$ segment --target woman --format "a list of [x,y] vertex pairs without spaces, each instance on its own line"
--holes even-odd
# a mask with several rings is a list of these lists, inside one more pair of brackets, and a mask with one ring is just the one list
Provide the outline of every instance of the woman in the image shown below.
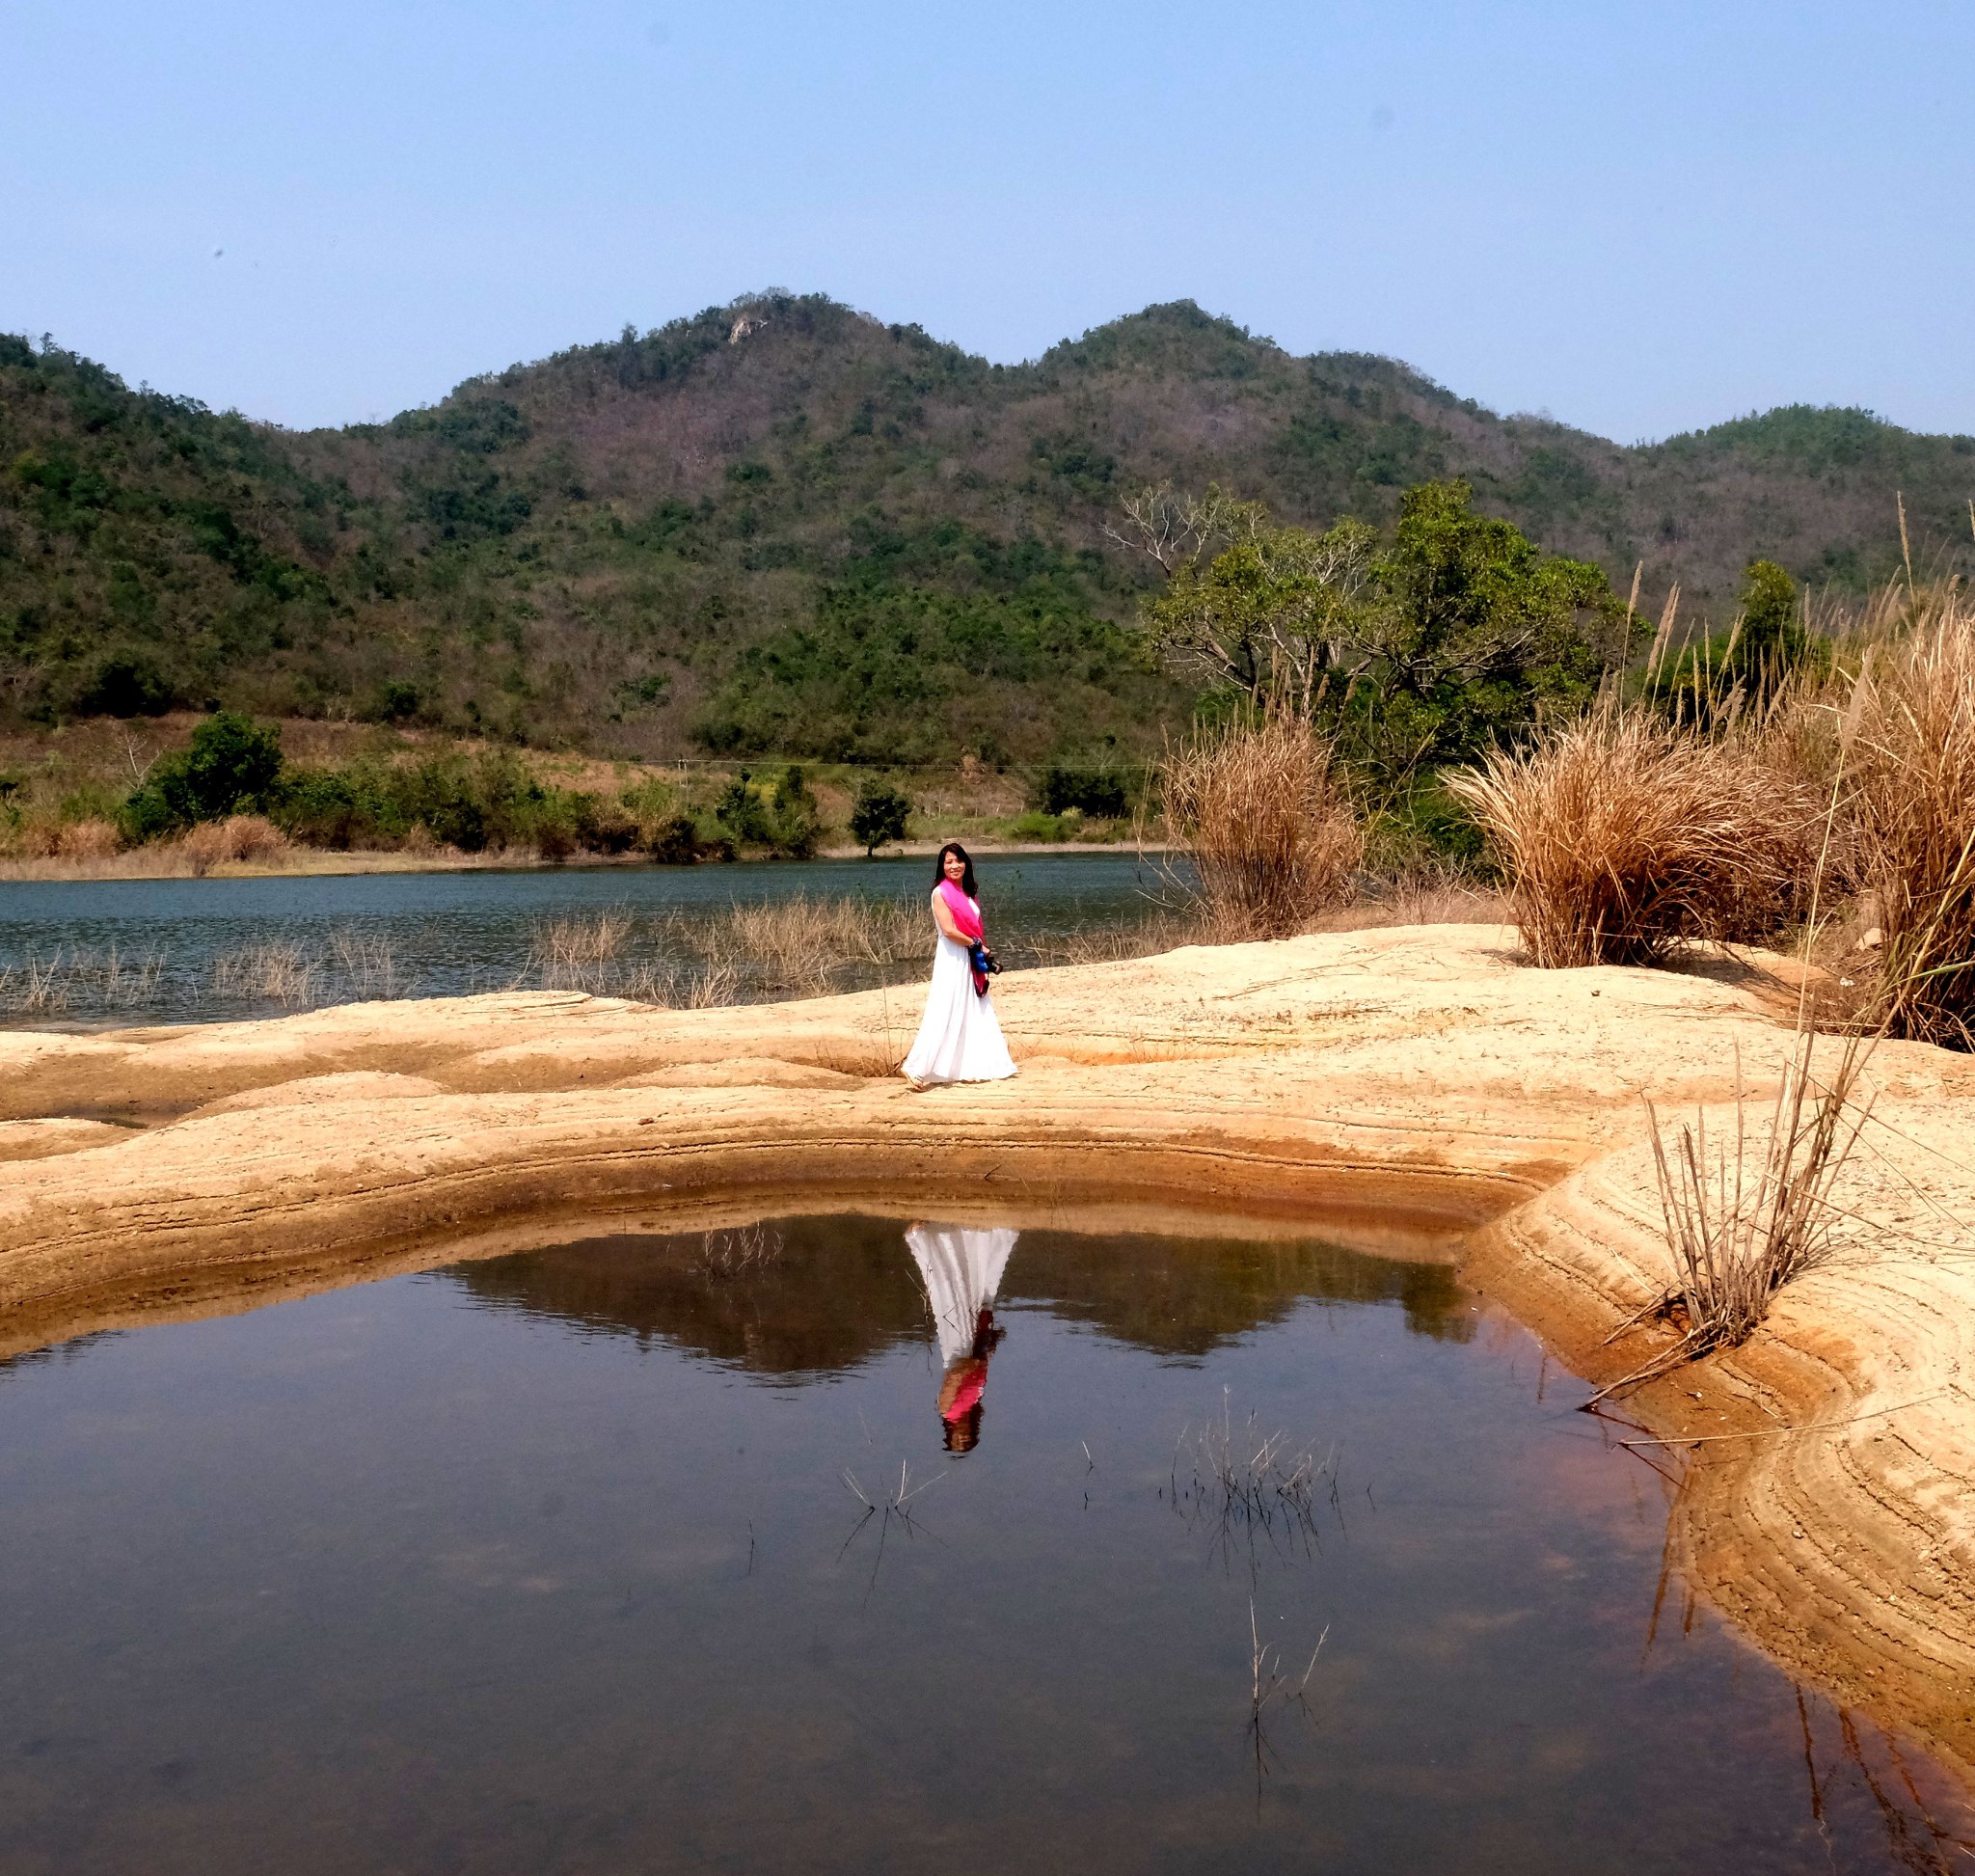
[[915,1042],[901,1069],[915,1093],[935,1084],[1006,1078],[1015,1074],[988,994],[987,970],[981,966],[993,959],[987,949],[972,864],[962,845],[950,841],[941,850],[930,907],[939,934],[928,1001]]
[[993,1304],[1017,1235],[1014,1230],[929,1226],[916,1222],[906,1231],[906,1240],[921,1276],[944,1368],[935,1404],[946,1451],[961,1455],[973,1449],[980,1436],[988,1362],[1005,1332],[994,1322]]

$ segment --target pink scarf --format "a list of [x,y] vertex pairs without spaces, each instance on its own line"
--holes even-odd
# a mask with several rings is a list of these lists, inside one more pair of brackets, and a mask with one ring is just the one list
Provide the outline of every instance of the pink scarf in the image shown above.
[[961,887],[952,880],[942,879],[937,888],[943,899],[964,942],[971,944],[982,942],[985,937],[985,929],[977,902],[967,896]]
[[[984,942],[985,929],[977,902],[967,896],[958,883],[943,878],[936,888],[948,909],[962,941],[971,947]],[[977,994],[986,995],[988,985],[988,976],[977,968],[971,972]]]

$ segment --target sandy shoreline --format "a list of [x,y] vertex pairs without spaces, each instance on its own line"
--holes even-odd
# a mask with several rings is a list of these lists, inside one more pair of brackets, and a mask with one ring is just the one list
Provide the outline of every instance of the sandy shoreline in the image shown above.
[[[1459,1257],[1466,1279],[1499,1296],[1578,1371],[1600,1379],[1637,1363],[1649,1344],[1603,1339],[1656,1286],[1664,1264],[1640,1096],[1673,1111],[1730,1101],[1738,1067],[1760,1096],[1790,1042],[1748,970],[1535,972],[1517,965],[1511,934],[1483,926],[1354,932],[1007,977],[995,993],[1024,1074],[1013,1083],[911,1096],[888,1074],[917,1020],[917,992],[874,992],[775,1006],[679,1013],[549,992],[337,1008],[275,1021],[88,1035],[0,1033],[0,1353],[163,1314],[226,1312],[324,1284],[537,1242],[605,1210],[663,1223],[852,1204],[1063,1220],[1122,1207],[1242,1213],[1258,1230],[1312,1228],[1361,1245]],[[1975,1060],[1896,1044],[1873,1060],[1880,1124],[1844,1173],[1842,1254],[1788,1291],[1755,1341],[1634,1397],[1627,1408],[1688,1472],[1668,1538],[1677,1566],[1792,1671],[1921,1741],[1975,1783]]]

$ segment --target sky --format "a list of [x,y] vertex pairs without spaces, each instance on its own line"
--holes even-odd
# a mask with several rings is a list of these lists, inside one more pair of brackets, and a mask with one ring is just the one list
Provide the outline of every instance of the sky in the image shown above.
[[1297,353],[1344,348],[1391,355],[1501,412],[1539,412],[1623,442],[1661,437],[1786,402],[1857,404],[1923,431],[1975,432],[1975,4],[1419,4],[1191,6],[1001,0],[990,6],[636,0],[337,1],[0,0],[0,329],[52,337],[138,382],[296,427],[367,421],[438,398],[463,378],[775,286],[818,291],[1007,363],[1153,302],[1188,297]]

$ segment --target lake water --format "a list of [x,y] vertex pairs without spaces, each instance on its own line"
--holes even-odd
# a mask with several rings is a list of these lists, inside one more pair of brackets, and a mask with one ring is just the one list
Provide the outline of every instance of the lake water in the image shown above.
[[[665,868],[551,869],[197,880],[0,883],[0,1020],[195,1022],[277,1015],[288,1008],[375,995],[454,995],[543,981],[536,962],[544,928],[553,921],[621,911],[633,923],[623,953],[592,985],[609,991],[658,949],[661,925],[797,896],[922,902],[931,885],[932,859],[923,858]],[[1124,853],[987,856],[976,866],[991,937],[1014,967],[1030,961],[1038,945],[1069,934],[1134,923],[1183,902],[1185,872],[1167,861]],[[272,945],[293,955],[299,968],[274,995],[254,970],[227,977],[222,963]],[[55,971],[55,996],[27,996],[31,966]]]
[[934,1230],[830,1216],[710,1237],[625,1234],[355,1287],[246,1314],[83,1340],[1,1366],[0,1871],[230,1872],[1125,1871],[1847,1872],[1959,1868],[1969,1818],[1924,1760],[1791,1683],[1664,1576],[1667,1480],[1575,1408],[1586,1391],[1444,1267],[1357,1256],[1321,1243]]

